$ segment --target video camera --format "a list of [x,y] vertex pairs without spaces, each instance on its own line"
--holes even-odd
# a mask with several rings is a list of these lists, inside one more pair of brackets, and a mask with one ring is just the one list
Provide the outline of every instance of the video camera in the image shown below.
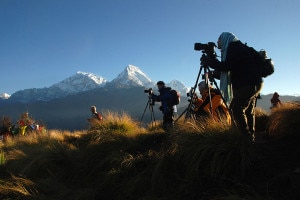
[[216,44],[213,42],[208,42],[207,44],[197,43],[194,44],[194,50],[198,51],[202,51],[202,52],[207,54],[207,56],[214,57],[215,59],[216,55],[214,48],[216,47]]
[[194,101],[195,98],[197,98],[196,89],[197,88],[191,87],[189,91],[187,92],[188,102]]
[[153,89],[151,88],[147,89],[146,90],[145,88],[144,93],[148,93],[150,95],[154,94],[153,93]]
[[195,92],[195,88],[193,87],[191,87],[189,91],[187,93],[187,97],[192,97],[192,96]]
[[149,95],[149,101],[150,105],[155,105],[155,101],[153,97],[153,96],[152,97],[151,99],[150,96],[151,95],[154,95],[153,94],[153,89],[151,88],[147,89],[146,90],[145,88],[144,93],[148,93]]

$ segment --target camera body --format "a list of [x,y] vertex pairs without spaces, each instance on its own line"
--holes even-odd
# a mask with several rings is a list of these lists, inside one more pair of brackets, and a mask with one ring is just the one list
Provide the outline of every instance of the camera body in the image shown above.
[[216,54],[214,49],[216,46],[217,45],[213,42],[208,42],[207,44],[197,43],[194,44],[194,50],[198,51],[202,51],[202,52],[207,54],[208,56],[212,57],[216,57]]
[[147,89],[146,90],[145,88],[144,93],[148,93],[150,95],[154,94],[153,93],[153,89],[151,88]]
[[147,89],[146,90],[145,88],[144,93],[148,93],[149,95],[149,100],[151,106],[155,105],[155,100],[153,96],[150,96],[151,95],[153,95],[153,89],[151,88]]
[[193,87],[192,86],[188,92],[187,91],[187,95],[188,99],[190,97],[192,97],[192,96],[195,92],[195,88]]

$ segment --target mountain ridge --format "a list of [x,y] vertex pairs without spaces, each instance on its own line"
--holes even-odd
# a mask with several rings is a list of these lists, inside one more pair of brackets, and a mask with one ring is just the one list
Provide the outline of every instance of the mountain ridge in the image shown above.
[[[143,72],[136,66],[132,65],[128,65],[118,76],[111,81],[109,81],[100,76],[90,73],[79,71],[75,74],[59,82],[54,84],[49,87],[39,88],[35,88],[20,90],[16,92],[9,96],[6,95],[6,99],[12,102],[16,102],[27,103],[39,101],[49,101],[54,99],[61,98],[81,92],[103,87],[112,88],[117,87],[115,88],[135,87],[139,86],[147,88],[155,87],[155,82],[153,81]],[[187,93],[188,88],[183,85],[179,80],[173,80],[167,85],[173,87],[181,93]]]
[[[112,88],[103,87],[85,91],[48,101],[39,101],[27,103],[15,102],[4,100],[0,100],[0,116],[9,116],[12,120],[13,124],[17,124],[19,118],[23,112],[29,112],[29,115],[38,123],[45,126],[49,129],[79,130],[88,128],[87,118],[91,115],[90,110],[90,106],[94,105],[97,107],[97,111],[104,113],[104,121],[105,119],[105,111],[115,112],[120,113],[124,112],[129,114],[133,119],[137,121],[141,120],[142,114],[145,113],[145,117],[143,119],[142,123],[149,123],[151,120],[150,109],[146,108],[148,101],[148,94],[144,92],[145,87],[139,86],[138,87]],[[270,101],[272,94],[268,95],[262,95],[260,100],[259,98],[256,105],[269,113],[271,104]],[[181,100],[177,108],[177,116],[181,115],[189,105],[188,99],[186,95],[181,95]],[[153,107],[154,114],[156,120],[162,120],[162,114],[159,108],[160,103],[158,101]],[[294,101],[300,101],[300,97],[289,97],[283,96],[279,98],[283,101],[281,102]],[[154,90],[155,94],[158,91]]]

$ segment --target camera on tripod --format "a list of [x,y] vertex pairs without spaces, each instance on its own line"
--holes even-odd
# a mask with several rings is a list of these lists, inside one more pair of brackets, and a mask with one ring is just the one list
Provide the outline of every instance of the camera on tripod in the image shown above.
[[195,98],[197,97],[196,93],[196,89],[193,87],[191,87],[189,91],[187,93],[188,102],[190,102]]
[[194,95],[195,90],[194,86],[193,88],[192,86],[189,91],[187,93],[187,97],[192,97],[193,93]]
[[149,95],[149,101],[150,105],[155,105],[155,101],[153,97],[153,96],[150,98],[150,95],[153,95],[153,90],[152,88],[148,88],[150,89],[146,89],[145,88],[144,93],[148,93]]
[[150,95],[154,94],[153,93],[153,89],[151,88],[147,89],[146,90],[145,88],[144,93],[148,93]]
[[217,45],[213,42],[208,42],[207,44],[197,43],[194,44],[194,50],[198,51],[202,51],[202,52],[207,54],[207,56],[214,57],[216,57],[216,54],[214,49],[216,46]]

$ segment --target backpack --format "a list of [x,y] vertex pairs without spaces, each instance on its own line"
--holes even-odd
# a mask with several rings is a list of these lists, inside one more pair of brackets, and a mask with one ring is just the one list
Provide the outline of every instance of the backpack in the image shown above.
[[259,76],[265,78],[273,74],[275,70],[273,61],[269,58],[267,58],[266,51],[264,50],[260,50],[260,52],[257,51],[252,47],[247,46],[247,44],[243,44],[243,45],[246,50],[247,54],[247,61],[250,66],[251,67],[252,67]]
[[101,122],[103,120],[103,116],[98,112],[94,114],[96,119],[100,120]]
[[174,105],[178,105],[180,102],[180,95],[176,90],[172,89],[171,88],[170,92],[172,96],[173,101],[172,104]]
[[98,116],[98,118],[101,122],[103,119],[103,118],[102,114],[98,113],[97,112]]

